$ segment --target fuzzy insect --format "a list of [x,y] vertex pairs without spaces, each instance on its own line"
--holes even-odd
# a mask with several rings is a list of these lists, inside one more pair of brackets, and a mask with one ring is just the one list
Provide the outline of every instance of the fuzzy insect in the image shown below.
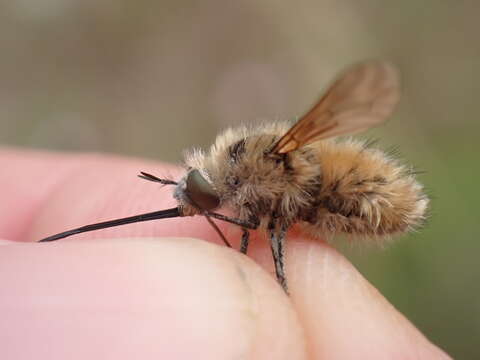
[[[367,237],[381,241],[394,234],[405,233],[420,226],[424,220],[429,201],[411,170],[380,150],[372,148],[369,143],[351,139],[340,141],[332,138],[337,136],[356,133],[382,123],[392,112],[399,99],[399,77],[396,68],[385,62],[368,62],[355,65],[343,73],[309,112],[293,125],[285,122],[262,124],[258,126],[229,129],[219,136],[208,152],[192,151],[186,157],[187,173],[178,182],[158,178],[143,171],[139,177],[166,185],[175,185],[174,196],[179,205],[175,208],[89,225],[48,237],[39,241],[52,241],[78,233],[135,222],[182,216],[204,215],[229,247],[230,245],[211,218],[215,218],[238,225],[243,229],[240,251],[246,255],[249,241],[249,230],[260,228],[268,232],[278,281],[288,293],[288,288],[284,269],[285,235],[289,227],[296,223],[309,235],[327,237],[342,233],[358,237]],[[230,208],[236,216],[230,218],[212,211],[222,207]]]

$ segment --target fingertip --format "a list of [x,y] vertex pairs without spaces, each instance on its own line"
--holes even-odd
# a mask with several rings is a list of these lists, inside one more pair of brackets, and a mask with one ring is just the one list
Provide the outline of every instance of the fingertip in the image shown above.
[[[0,186],[2,190],[2,201],[0,205],[0,212],[4,215],[0,219],[0,237],[18,241],[34,241],[57,232],[95,222],[103,218],[107,219],[133,215],[137,212],[160,210],[162,206],[174,203],[171,193],[166,189],[160,190],[159,184],[148,184],[136,176],[141,170],[148,171],[160,176],[179,176],[179,168],[163,163],[140,159],[93,153],[68,153],[1,148],[0,159],[5,170],[0,179]],[[134,233],[126,231],[123,236],[130,236]],[[113,233],[105,231],[106,237]],[[159,235],[152,232],[149,235]]]
[[0,252],[0,262],[3,270],[0,274],[3,289],[10,296],[0,298],[0,305],[11,309],[0,326],[0,334],[11,340],[2,352],[13,358],[27,358],[33,348],[38,358],[45,356],[52,360],[70,358],[72,349],[76,349],[78,358],[104,358],[129,359],[133,358],[218,359],[242,358],[249,359],[306,359],[303,333],[291,303],[272,278],[249,259],[231,250],[194,239],[178,238],[147,239],[143,238],[93,241],[76,241],[51,243],[14,245]]
[[313,241],[300,241],[295,243],[290,252],[290,276],[293,298],[301,322],[305,329],[308,346],[314,358],[343,359],[357,358],[374,359],[417,359],[449,359],[448,355],[431,343],[366,280],[345,257],[327,244]]
[[253,342],[251,356],[247,359],[307,359],[304,331],[299,322],[298,317],[290,298],[283,290],[272,276],[248,257],[232,250],[224,250],[230,252],[229,257],[232,257],[238,266],[239,276],[248,288],[248,294],[256,309],[255,313],[257,327]]

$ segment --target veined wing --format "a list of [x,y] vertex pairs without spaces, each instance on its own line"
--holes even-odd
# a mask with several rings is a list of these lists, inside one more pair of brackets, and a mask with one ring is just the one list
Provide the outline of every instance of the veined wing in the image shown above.
[[275,145],[271,151],[279,154],[289,152],[316,141],[330,137],[360,132],[381,123],[389,117],[398,101],[400,96],[399,74],[396,68],[389,63],[378,61],[357,64],[347,70],[333,83],[325,94],[314,107],[295,124]]

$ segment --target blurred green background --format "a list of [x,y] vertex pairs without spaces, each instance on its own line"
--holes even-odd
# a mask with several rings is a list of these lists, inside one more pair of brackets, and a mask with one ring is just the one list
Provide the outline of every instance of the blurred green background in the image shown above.
[[313,103],[334,75],[346,65],[367,58],[387,58],[398,65],[402,72],[404,95],[399,109],[387,125],[366,134],[381,139],[380,147],[398,146],[403,158],[426,172],[421,178],[433,197],[431,219],[424,230],[395,243],[386,250],[364,249],[338,242],[340,246],[371,282],[433,341],[459,359],[480,359],[480,285],[478,223],[479,185],[479,110],[480,76],[478,71],[480,55],[479,26],[480,3],[472,1],[418,1],[386,2],[378,0],[355,1],[301,0],[294,3],[269,0],[245,0],[241,2],[210,1],[46,0],[12,0],[0,3],[0,144],[70,151],[101,151],[173,161],[181,161],[182,149],[192,146],[208,146],[219,129],[245,121],[291,118],[300,115]]

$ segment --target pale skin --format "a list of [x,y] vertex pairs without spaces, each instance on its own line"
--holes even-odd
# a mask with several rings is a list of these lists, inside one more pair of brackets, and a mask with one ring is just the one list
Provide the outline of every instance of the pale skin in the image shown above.
[[[0,180],[2,199],[0,203],[0,284],[0,352],[2,358],[19,359],[238,359],[450,359],[445,353],[432,343],[401,314],[339,253],[323,242],[310,240],[292,231],[287,236],[286,267],[291,297],[286,296],[272,274],[272,261],[268,243],[252,234],[248,257],[225,247],[205,219],[198,217],[163,220],[124,226],[80,235],[50,243],[32,243],[38,239],[76,226],[171,207],[175,204],[169,186],[164,188],[135,177],[140,169],[162,177],[170,175],[176,178],[182,173],[180,169],[151,161],[96,155],[68,155],[5,149],[0,152],[3,171]],[[238,247],[241,231],[228,224],[217,223],[233,245]]]

